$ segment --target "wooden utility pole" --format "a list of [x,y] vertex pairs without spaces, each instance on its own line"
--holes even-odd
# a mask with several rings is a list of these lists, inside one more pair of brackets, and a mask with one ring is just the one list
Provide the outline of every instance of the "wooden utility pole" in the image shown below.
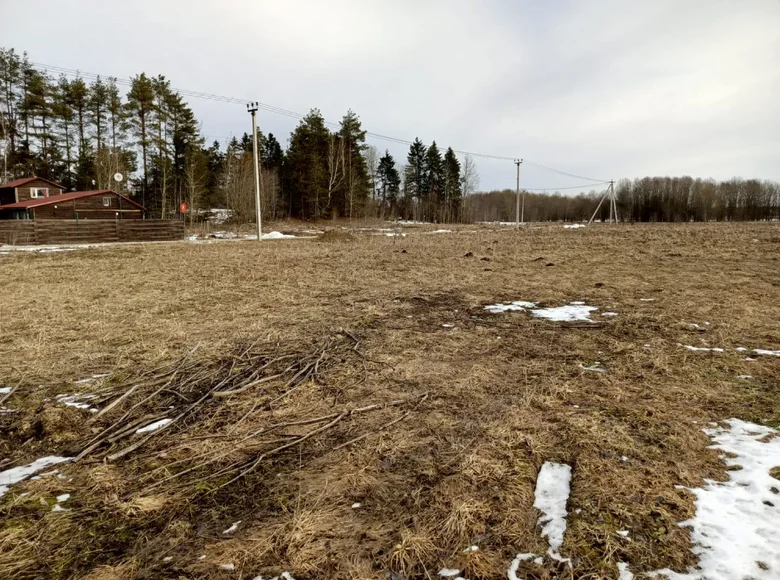
[[517,169],[516,198],[516,228],[520,228],[520,223],[524,223],[524,201],[525,195],[523,191],[522,198],[522,206],[521,203],[520,180],[520,166],[524,160],[520,159],[515,161]]
[[256,113],[258,109],[258,103],[254,102],[247,105],[247,110],[251,113],[252,121],[253,151],[254,172],[255,192],[256,214],[256,223],[257,239],[259,242],[262,238],[260,195],[259,166],[257,138]]

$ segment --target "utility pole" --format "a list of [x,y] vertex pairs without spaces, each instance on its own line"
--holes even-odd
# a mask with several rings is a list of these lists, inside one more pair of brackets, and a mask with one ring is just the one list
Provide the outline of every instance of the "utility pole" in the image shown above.
[[247,110],[251,113],[252,121],[253,151],[255,193],[256,215],[257,241],[261,241],[262,236],[260,197],[259,169],[257,135],[256,118],[256,112],[258,109],[258,102],[247,103]]
[[519,228],[521,222],[524,223],[524,201],[525,195],[523,191],[522,198],[522,208],[521,205],[520,178],[520,166],[524,160],[520,159],[515,161],[517,168],[516,203],[516,228]]

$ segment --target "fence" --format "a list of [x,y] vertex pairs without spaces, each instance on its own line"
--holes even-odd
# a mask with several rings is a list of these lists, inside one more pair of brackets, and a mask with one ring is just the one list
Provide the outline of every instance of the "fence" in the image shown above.
[[120,242],[181,240],[184,236],[184,223],[178,220],[0,220],[0,243],[20,245]]

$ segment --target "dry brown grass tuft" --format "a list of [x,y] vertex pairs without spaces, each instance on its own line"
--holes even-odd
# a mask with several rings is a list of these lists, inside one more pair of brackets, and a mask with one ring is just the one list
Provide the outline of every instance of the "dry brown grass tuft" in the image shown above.
[[[357,242],[321,244],[311,240],[157,244],[98,248],[60,254],[0,256],[6,302],[0,314],[0,378],[20,388],[3,404],[16,412],[0,414],[0,454],[16,466],[53,453],[76,454],[102,433],[108,436],[85,460],[58,466],[66,479],[50,477],[15,485],[0,503],[0,578],[221,578],[275,576],[288,569],[297,579],[434,578],[441,567],[459,568],[468,579],[503,577],[515,553],[546,551],[533,505],[537,472],[545,461],[564,461],[574,468],[563,554],[573,560],[572,577],[616,577],[615,562],[629,562],[636,573],[667,567],[680,570],[693,563],[687,531],[676,524],[693,515],[693,496],[675,486],[699,486],[705,477],[723,479],[726,471],[701,427],[734,416],[780,427],[780,359],[762,356],[752,363],[735,347],[780,349],[780,286],[777,224],[644,225],[564,230],[558,226],[535,226],[519,231],[483,226],[456,226],[451,234],[428,234],[439,226],[398,227],[408,236],[390,238],[359,227],[388,227],[375,221],[346,230]],[[614,318],[594,316],[599,324],[563,324],[535,319],[523,312],[489,315],[484,304],[526,299],[554,306],[578,299],[619,314]],[[287,385],[291,373],[228,396],[210,393],[241,388],[266,354],[295,355],[304,365],[324,352],[319,371]],[[89,393],[103,410],[140,380],[142,386],[101,416],[56,403],[55,394]],[[140,444],[132,422],[177,415],[204,394],[210,396],[176,423]],[[184,364],[160,393],[144,372]],[[564,572],[548,561],[520,568],[531,578],[549,578]],[[68,512],[53,513],[39,502],[69,492]],[[690,352],[678,344],[725,347],[725,353]],[[74,379],[109,372],[107,380],[74,385]],[[599,360],[606,375],[581,370]],[[308,224],[284,224],[283,231],[311,228]],[[242,523],[232,535],[222,532],[239,519]],[[615,533],[630,530],[631,543]],[[351,412],[375,404],[371,412]]]

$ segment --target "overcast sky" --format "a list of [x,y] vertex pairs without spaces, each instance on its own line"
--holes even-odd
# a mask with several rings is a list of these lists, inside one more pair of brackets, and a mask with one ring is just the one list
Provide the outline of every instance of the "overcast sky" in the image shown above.
[[[141,72],[165,75],[174,87],[255,100],[303,113],[318,106],[326,119],[336,121],[351,107],[369,131],[453,148],[527,160],[598,179],[661,175],[686,175],[721,178],[737,176],[780,179],[780,0],[657,0],[642,2],[599,0],[381,0],[211,0],[126,0],[120,1],[0,0],[3,46],[29,52],[31,61],[125,78]],[[251,127],[245,106],[189,98],[209,140],[239,135]],[[511,161],[477,160],[483,189],[514,187],[515,167]],[[533,188],[576,186],[585,182],[544,171],[526,163],[522,169],[522,185]],[[285,144],[297,120],[260,112],[259,125]],[[373,144],[405,162],[407,147],[372,139]]]

